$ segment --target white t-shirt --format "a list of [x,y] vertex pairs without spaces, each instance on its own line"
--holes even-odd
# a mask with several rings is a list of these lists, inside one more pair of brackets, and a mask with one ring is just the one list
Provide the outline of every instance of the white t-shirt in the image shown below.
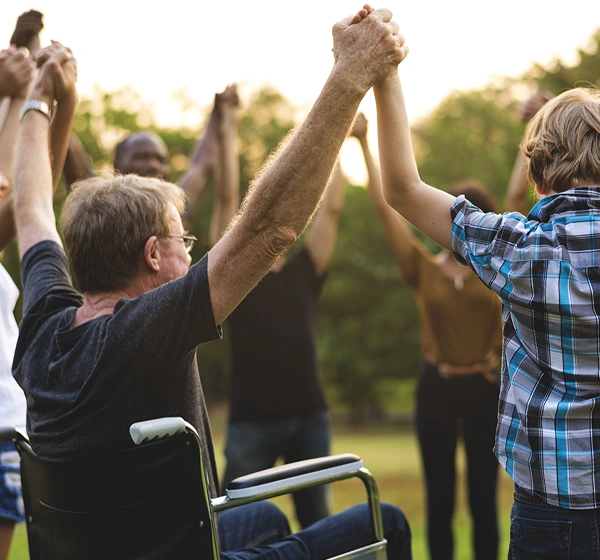
[[7,271],[0,264],[0,425],[14,426],[24,430],[26,426],[26,400],[23,392],[12,376],[12,364],[18,336],[18,327],[13,313],[19,294],[18,290]]

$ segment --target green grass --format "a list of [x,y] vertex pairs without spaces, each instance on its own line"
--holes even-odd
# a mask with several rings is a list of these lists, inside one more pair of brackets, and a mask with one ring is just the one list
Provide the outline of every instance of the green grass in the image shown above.
[[[351,452],[360,455],[365,465],[376,478],[381,499],[401,507],[409,520],[413,534],[413,557],[417,560],[424,560],[428,558],[425,529],[424,489],[417,443],[413,429],[385,426],[356,429],[334,425],[333,453]],[[471,560],[473,556],[471,549],[471,527],[464,482],[464,453],[460,447],[458,457],[458,470],[460,474],[457,489],[457,503],[454,522],[455,536],[455,560]],[[509,516],[512,503],[512,481],[500,467],[498,493],[501,540],[499,558],[506,558],[509,533]],[[339,511],[355,503],[365,500],[366,496],[362,482],[352,479],[336,483],[332,486],[335,511]],[[25,529],[22,525],[17,527],[9,560],[28,560],[27,542]],[[211,412],[218,462],[222,473],[224,462],[222,454],[223,446],[223,415],[221,411]],[[285,496],[274,500],[296,526],[291,499]]]

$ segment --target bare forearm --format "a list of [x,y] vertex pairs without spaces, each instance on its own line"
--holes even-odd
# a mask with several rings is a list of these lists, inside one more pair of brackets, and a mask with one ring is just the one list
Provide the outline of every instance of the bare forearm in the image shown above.
[[374,92],[377,105],[377,116],[379,147],[379,154],[384,197],[393,206],[396,199],[418,186],[421,182],[414,158],[409,124],[400,80],[397,73],[374,87]]
[[234,115],[225,114],[219,128],[220,148],[219,168],[216,199],[211,224],[211,245],[215,244],[221,236],[239,209],[239,183],[240,179],[237,146],[237,128]]
[[311,225],[306,237],[305,245],[311,257],[317,275],[320,276],[325,273],[334,252],[340,218],[344,201],[344,189],[346,185],[346,180],[338,162],[335,167],[329,182],[324,201]]
[[310,113],[251,189],[243,205],[243,210],[227,233],[211,251],[209,262],[209,278],[228,278],[231,285],[236,287],[228,291],[221,290],[217,297],[211,288],[213,308],[217,322],[224,320],[252,287],[266,274],[280,254],[289,248],[305,228],[321,197],[342,144],[350,128],[359,103],[365,92],[344,89],[343,80],[332,73]]
[[198,199],[214,172],[213,166],[215,159],[215,151],[218,150],[218,132],[219,120],[217,111],[213,109],[206,127],[202,136],[195,145],[190,156],[190,164],[188,168],[178,181],[178,183],[184,190],[188,196],[190,208],[194,208]]
[[359,138],[363,153],[368,175],[367,189],[384,227],[386,237],[403,270],[405,270],[413,265],[413,258],[415,249],[413,235],[408,224],[386,201],[382,192],[381,176],[378,165],[372,155],[366,136]]
[[19,113],[25,99],[17,98],[11,98],[10,103],[4,124],[0,132],[0,169],[11,185],[13,184],[13,169],[16,147],[20,131],[21,125],[18,119]]
[[380,171],[372,155],[366,136],[359,137],[359,139],[367,172],[368,179],[367,182],[367,189],[372,200],[376,208],[382,217],[385,213],[394,212],[387,203],[384,198],[382,190],[381,177]]
[[321,197],[342,144],[349,130],[356,110],[364,94],[350,93],[344,96],[339,94],[336,76],[332,75],[328,81],[313,108],[303,123],[277,153],[273,162],[256,182],[244,204],[251,216],[267,225],[271,223],[284,224],[297,236],[302,233]]
[[506,195],[505,206],[505,210],[511,212],[519,212],[525,215],[528,213],[528,193],[529,185],[527,177],[527,158],[520,150],[515,161]]
[[93,175],[93,168],[91,160],[79,138],[71,131],[69,139],[67,151],[63,168],[64,177],[66,182],[69,187],[77,181],[85,179]]
[[71,132],[77,103],[77,99],[67,99],[57,103],[50,128],[50,146],[52,158],[52,180],[53,190],[57,187],[61,177],[69,147]]
[[451,226],[450,209],[455,199],[449,194],[429,186],[421,181],[414,157],[410,135],[410,130],[399,76],[395,75],[376,85],[374,90],[377,107],[379,147],[383,193],[386,201],[412,224],[439,245],[447,249],[451,249]]
[[330,178],[329,185],[326,192],[322,207],[320,211],[329,215],[331,219],[338,219],[343,209],[344,201],[344,191],[347,181],[339,163],[339,161],[335,166]]
[[0,206],[0,252],[13,240],[16,234],[16,228],[14,219],[13,202],[13,198],[9,196]]
[[50,239],[60,243],[60,239],[55,227],[52,200],[53,191],[52,184],[52,174],[50,164],[47,117],[36,111],[29,111],[24,118],[20,141],[17,149],[15,171],[15,214],[20,254],[21,258],[31,246],[45,239]]

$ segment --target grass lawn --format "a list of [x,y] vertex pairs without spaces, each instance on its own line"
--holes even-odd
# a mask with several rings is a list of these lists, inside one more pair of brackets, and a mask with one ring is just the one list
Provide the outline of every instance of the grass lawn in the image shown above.
[[[403,509],[410,523],[413,534],[413,557],[417,560],[428,559],[425,530],[424,490],[416,438],[410,427],[400,429],[388,426],[376,427],[372,426],[358,430],[343,426],[334,426],[333,453],[351,452],[360,455],[365,465],[374,475],[378,484],[381,500],[395,504]],[[458,501],[455,514],[455,560],[472,560],[470,523],[464,483],[462,476],[458,482],[457,497]],[[500,467],[499,472],[499,508],[501,539],[499,558],[506,558],[509,532],[509,516],[512,503],[512,482]],[[335,510],[339,511],[366,498],[364,487],[359,480],[349,480],[333,484],[333,497]],[[28,560],[26,532],[23,524],[17,528],[9,560]],[[221,473],[224,463],[222,455],[223,443],[223,414],[219,411],[210,411]],[[285,495],[275,500],[295,525],[291,499]],[[459,449],[458,470],[464,472],[463,450]]]

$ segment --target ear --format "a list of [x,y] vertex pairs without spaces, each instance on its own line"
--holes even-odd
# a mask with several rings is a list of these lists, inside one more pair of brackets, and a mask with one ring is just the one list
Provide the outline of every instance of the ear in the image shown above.
[[549,194],[549,189],[543,186],[536,184],[534,188],[535,188],[535,192],[539,200]]
[[156,272],[160,271],[160,256],[158,244],[158,240],[157,236],[151,236],[146,242],[144,246],[143,253],[143,259],[144,261],[150,269]]

